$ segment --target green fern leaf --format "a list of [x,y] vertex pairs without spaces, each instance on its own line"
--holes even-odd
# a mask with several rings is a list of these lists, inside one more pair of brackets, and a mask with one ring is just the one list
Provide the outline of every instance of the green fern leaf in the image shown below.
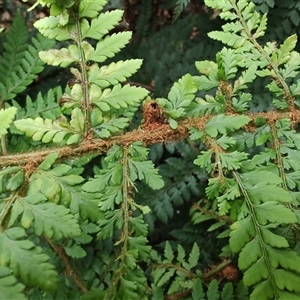
[[[82,132],[65,122],[53,121],[49,119],[43,119],[38,117],[35,119],[24,119],[15,121],[14,123],[19,130],[26,133],[27,136],[32,138],[35,141],[41,141],[45,143],[50,143],[48,142],[60,143],[64,140],[67,135],[69,136],[66,140],[66,144],[71,144],[76,143],[80,140]],[[75,121],[79,114],[73,114],[73,125],[79,126],[83,123],[79,120]]]
[[232,132],[244,126],[249,123],[251,119],[249,117],[245,116],[227,116],[223,114],[218,114],[220,115],[214,116],[210,119],[209,119],[205,125],[205,132],[211,136],[212,137],[216,137],[218,133],[225,134],[228,132]]
[[282,290],[286,289],[292,292],[300,292],[299,279],[299,274],[298,276],[292,272],[280,269],[276,269],[278,270],[275,270],[274,274],[277,286]]
[[231,282],[227,283],[226,283],[222,290],[221,295],[221,299],[224,300],[233,300],[235,299],[233,291],[233,286]]
[[102,102],[106,103],[111,107],[116,109],[125,108],[129,106],[134,106],[138,104],[147,96],[149,92],[144,88],[127,85],[122,86],[118,84],[111,89],[104,89],[101,96],[93,102],[101,109]]
[[170,118],[174,119],[178,119],[186,114],[186,110],[190,105],[194,98],[195,94],[197,90],[192,75],[186,74],[173,85],[168,95],[168,99],[160,98],[156,99],[157,103],[163,107]]
[[176,2],[176,6],[173,13],[173,23],[176,19],[177,20],[181,13],[184,9],[190,2],[190,0],[177,0]]
[[88,38],[99,40],[111,30],[120,22],[122,18],[123,12],[122,10],[116,10],[110,11],[100,14],[97,18],[93,18],[90,23],[86,20],[82,20],[81,28],[82,32],[82,37],[83,39]]
[[61,16],[50,16],[39,20],[34,23],[34,27],[36,27],[42,35],[47,37],[50,39],[55,39],[59,41],[64,41],[69,39],[73,39],[71,32],[75,30],[75,25],[69,25],[63,26],[60,24],[61,18]]
[[0,111],[0,138],[2,138],[7,132],[7,130],[10,126],[17,112],[17,109],[14,107],[8,107],[10,108],[2,109]]
[[127,45],[131,38],[132,34],[131,32],[121,32],[119,33],[115,33],[111,35],[106,37],[102,40],[99,41],[96,46],[95,50],[85,57],[88,61],[89,60],[97,62],[104,62],[107,58],[111,58],[123,48]]
[[0,71],[0,76],[1,82],[5,82],[5,77],[16,71],[18,69],[18,65],[21,61],[24,56],[24,52],[27,48],[27,44],[29,35],[25,23],[24,19],[22,17],[20,12],[17,13],[9,30],[5,37],[6,41],[4,42],[3,46],[5,50],[1,58]]
[[166,257],[166,262],[171,263],[172,263],[172,262],[174,258],[174,254],[171,244],[167,241],[165,245],[164,253],[165,259]]
[[266,202],[256,206],[255,209],[256,217],[258,221],[261,225],[265,225],[269,222],[274,223],[281,223],[285,224],[296,223],[297,219],[294,213],[289,209],[282,205],[281,205],[274,201],[269,201],[267,202]]
[[71,258],[76,258],[76,259],[85,257],[87,254],[85,250],[80,246],[75,244],[71,245],[73,246],[65,246],[64,248],[68,256],[73,257]]
[[7,266],[13,270],[14,275],[20,277],[21,281],[26,285],[33,286],[38,286],[46,290],[54,290],[57,288],[58,280],[58,275],[53,266],[48,262],[49,260],[48,256],[44,254],[41,248],[36,246],[29,240],[21,240],[27,236],[23,228],[16,227],[5,230],[0,233],[0,262],[2,266]]
[[135,161],[130,159],[129,161],[130,177],[133,182],[137,179],[141,180],[145,180],[145,183],[150,187],[155,190],[155,189],[159,189],[163,187],[164,183],[159,174],[157,169],[155,169],[153,163],[150,161]]
[[184,248],[179,244],[178,243],[177,250],[178,254],[177,256],[177,260],[179,263],[183,263],[185,258],[186,253],[185,252]]
[[101,173],[94,176],[96,177],[91,179],[82,186],[83,190],[92,193],[105,191],[106,187],[110,185],[110,180],[114,185],[118,185],[121,183],[122,177],[122,165],[118,163],[118,164],[115,163],[108,166],[108,169],[99,171]]
[[54,120],[61,116],[61,111],[57,101],[62,95],[62,91],[60,87],[54,89],[50,89],[46,95],[42,95],[40,91],[34,101],[28,96],[26,98],[26,103],[25,107],[21,107],[14,99],[12,101],[13,106],[18,108],[17,119],[32,118],[41,117],[50,119]]
[[150,252],[151,250],[151,246],[147,245],[148,243],[147,238],[142,236],[139,236],[135,237],[129,237],[128,239],[129,245],[129,249],[135,251],[137,251],[138,254],[136,255],[143,261],[148,261]]
[[247,42],[247,38],[236,34],[235,33],[218,31],[213,31],[208,33],[208,36],[213,39],[220,41],[225,44],[227,44],[227,45],[237,49],[243,47],[251,47],[251,44],[248,40]]
[[[223,11],[221,12],[226,12],[232,10],[234,8],[234,4],[229,0],[225,0],[219,3],[220,2],[216,2],[213,0],[204,0],[205,4],[210,7],[215,9],[219,9]],[[237,15],[236,18],[238,17]]]
[[203,286],[202,283],[198,277],[196,280],[194,280],[192,291],[192,299],[195,300],[200,300],[198,299],[202,300],[205,299],[205,295],[203,290]]
[[[102,217],[103,215],[99,209],[98,205],[100,200],[100,195],[96,193],[89,193],[82,192],[81,184],[84,179],[80,176],[76,174],[71,174],[74,170],[70,166],[61,164],[46,172],[41,167],[30,177],[29,194],[42,193],[52,202],[56,203],[60,203],[70,208],[71,213],[75,214],[79,213],[82,219],[90,218],[92,221],[96,221]],[[49,165],[54,158],[50,157],[45,167]]]
[[79,213],[81,218],[84,220],[88,218],[92,221],[96,223],[99,219],[103,219],[104,217],[103,213],[101,212],[99,208],[100,197],[101,196],[96,193],[89,193],[83,192],[81,188],[79,187],[73,186],[68,188],[71,198],[70,210],[72,214],[76,214]]
[[167,270],[160,279],[157,283],[157,286],[162,286],[168,283],[172,277],[173,277],[176,270],[175,268],[171,268]]
[[115,63],[114,62],[107,66],[102,66],[100,69],[97,64],[91,66],[88,72],[88,78],[90,83],[93,83],[103,88],[107,87],[111,85],[116,85],[116,84],[124,81],[133,74],[139,69],[142,63],[142,59],[129,59],[131,60],[122,61],[122,60]]
[[78,47],[74,45],[71,45],[67,48],[57,49],[53,49],[46,51],[41,51],[40,50],[39,55],[40,59],[49,65],[65,67],[69,66],[71,63],[78,62],[80,60]]
[[[280,202],[291,202],[292,200],[290,193],[278,186],[282,181],[280,177],[275,174],[271,172],[265,171],[253,171],[241,175],[241,177],[249,195],[254,204],[258,204],[261,202],[275,201]],[[263,178],[268,178],[268,182],[264,181]],[[283,222],[285,220],[281,220],[279,223]]]
[[252,238],[256,235],[255,232],[254,225],[250,217],[247,217],[246,219],[240,220],[236,222],[232,225],[231,226],[232,231],[230,235],[230,246],[233,252],[240,252],[240,251],[246,244]]
[[81,0],[79,6],[79,17],[82,18],[86,17],[91,18],[95,18],[102,9],[107,4],[108,0],[99,0],[95,1],[85,0]]
[[218,283],[216,279],[213,279],[208,286],[207,295],[207,299],[211,299],[218,300],[220,299],[220,295],[218,289]]
[[24,292],[23,291],[25,287],[23,284],[17,282],[17,280],[8,268],[3,266],[0,266],[0,295],[1,299],[8,299],[25,300],[27,299],[22,292]]
[[295,48],[297,41],[297,35],[295,34],[287,38],[277,51],[273,53],[272,57],[272,61],[279,65],[286,63],[289,60],[291,56],[291,51]]
[[13,225],[14,219],[22,212],[21,225],[26,229],[32,226],[32,224],[37,235],[45,234],[48,238],[52,238],[59,239],[63,237],[69,237],[78,236],[80,233],[80,228],[78,224],[73,215],[69,214],[69,210],[64,207],[50,202],[45,202],[48,200],[41,194],[35,194],[26,197],[17,199],[14,206],[12,210],[12,217],[9,224]]
[[120,118],[118,119],[114,119],[107,122],[105,122],[98,126],[94,129],[97,135],[102,139],[110,137],[113,134],[117,133],[126,128],[129,124],[129,119],[125,118]]
[[188,260],[189,266],[189,270],[195,267],[196,266],[197,266],[200,255],[200,251],[198,246],[195,242],[190,253]]
[[9,179],[6,186],[7,190],[13,191],[20,187],[23,182],[24,182],[25,176],[24,171],[22,170],[16,173],[11,177]]

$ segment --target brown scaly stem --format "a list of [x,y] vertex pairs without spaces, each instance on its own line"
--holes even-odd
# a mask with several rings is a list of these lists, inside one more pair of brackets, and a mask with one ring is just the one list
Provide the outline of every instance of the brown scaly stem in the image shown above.
[[72,278],[78,287],[83,293],[87,293],[88,291],[83,281],[75,271],[73,267],[71,265],[67,257],[63,248],[54,244],[51,240],[44,236],[44,239],[48,242],[51,247],[63,262],[66,268],[65,271],[66,274]]
[[[136,141],[140,141],[145,145],[150,145],[161,142],[166,143],[183,140],[189,136],[189,128],[194,127],[203,130],[206,123],[214,115],[197,118],[194,118],[181,121],[178,122],[179,127],[175,130],[171,129],[168,124],[156,124],[151,128],[137,129],[127,133],[111,137],[109,140],[94,139],[85,141],[78,145],[74,146],[66,146],[53,148],[32,152],[17,154],[13,154],[0,156],[0,167],[13,166],[25,166],[30,160],[37,164],[41,163],[45,158],[47,156],[52,153],[58,153],[58,159],[62,160],[92,154],[98,154],[105,153],[114,145],[126,146]],[[300,110],[296,110],[293,112],[278,112],[274,111],[258,113],[252,113],[244,114],[254,120],[259,117],[266,119],[267,121],[285,118],[289,118],[296,123],[300,123]],[[255,130],[255,126],[250,123],[246,126],[247,130]],[[240,114],[229,113],[225,114],[235,116]]]

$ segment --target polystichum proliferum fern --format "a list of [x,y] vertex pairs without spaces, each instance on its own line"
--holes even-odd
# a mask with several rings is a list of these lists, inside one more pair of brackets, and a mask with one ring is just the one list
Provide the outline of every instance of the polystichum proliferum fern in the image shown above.
[[[220,17],[227,21],[220,31],[211,32],[209,36],[227,45],[216,54],[216,61],[201,61],[194,63],[200,75],[186,74],[174,83],[166,97],[150,99],[146,89],[122,83],[140,68],[142,61],[138,59],[111,61],[130,41],[132,34],[126,31],[110,33],[122,19],[122,10],[103,11],[107,1],[70,0],[66,1],[41,0],[37,2],[50,8],[50,16],[36,22],[35,26],[43,36],[59,42],[56,47],[47,40],[40,47],[41,35],[32,40],[33,48],[14,39],[25,27],[19,15],[8,34],[0,69],[8,68],[10,81],[0,80],[0,136],[2,140],[0,218],[0,298],[41,299],[47,298],[68,299],[201,299],[298,299],[300,291],[299,222],[300,139],[295,126],[300,120],[297,98],[300,93],[300,81],[295,79],[299,72],[300,56],[294,49],[298,38],[294,35],[288,37],[280,47],[271,42],[261,45],[258,39],[266,33],[267,15],[261,16],[250,1],[205,1],[207,6],[220,11]],[[75,83],[64,91],[57,89],[34,100],[27,96],[25,108],[17,98],[42,69],[42,61],[50,65],[70,69]],[[270,78],[266,88],[273,99],[273,111],[261,112],[254,106],[250,90],[260,77]],[[156,169],[149,157],[149,145],[187,139],[187,141],[168,148],[170,153],[181,152]],[[149,241],[149,233],[159,229],[159,224],[183,217],[183,205],[192,207],[185,217],[186,226],[165,234],[162,245]],[[223,247],[218,265],[209,265],[206,234],[218,232],[213,239]],[[132,129],[134,118],[144,99],[144,121],[139,128]],[[14,57],[24,56],[20,66],[14,63]],[[23,148],[33,152],[15,153]],[[159,158],[159,146],[153,149]],[[206,187],[200,191],[200,183]]]

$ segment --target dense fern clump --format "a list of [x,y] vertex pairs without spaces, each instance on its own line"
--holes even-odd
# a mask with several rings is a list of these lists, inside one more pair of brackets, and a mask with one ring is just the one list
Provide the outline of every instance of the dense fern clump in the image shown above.
[[[0,136],[1,140],[0,201],[0,299],[219,299],[300,299],[300,259],[299,235],[300,173],[300,140],[298,132],[300,83],[299,76],[300,54],[296,51],[297,35],[292,33],[279,44],[267,40],[267,15],[265,6],[256,6],[250,1],[241,0],[205,1],[206,8],[217,12],[224,22],[222,27],[209,32],[208,37],[225,45],[212,59],[212,53],[204,60],[193,61],[194,69],[177,74],[155,87],[155,97],[144,87],[134,85],[129,78],[137,78],[144,59],[147,70],[157,66],[163,78],[167,73],[166,57],[155,64],[156,52],[137,47],[138,58],[121,57],[118,53],[127,46],[137,45],[150,33],[151,4],[141,0],[142,16],[137,23],[137,38],[130,44],[132,32],[114,30],[124,21],[122,9],[104,10],[108,0],[40,0],[36,2],[49,10],[49,15],[34,23],[39,34],[30,36],[21,15],[17,14],[9,31],[4,34],[3,52],[0,62]],[[163,35],[177,28],[177,38],[170,37],[168,47],[176,49],[169,62],[175,64],[184,46],[182,62],[186,61],[189,51],[195,51],[195,44],[187,42],[178,47],[176,43],[190,38],[190,31],[198,18],[193,16],[176,22],[152,37],[161,48]],[[45,93],[37,93],[35,98],[23,93],[37,88],[33,84],[46,65],[71,71],[72,77],[67,87],[58,85]],[[178,17],[189,1],[177,1],[174,17]],[[272,1],[255,1],[272,7]],[[148,81],[146,72],[142,81]],[[258,86],[263,94],[257,92]]]

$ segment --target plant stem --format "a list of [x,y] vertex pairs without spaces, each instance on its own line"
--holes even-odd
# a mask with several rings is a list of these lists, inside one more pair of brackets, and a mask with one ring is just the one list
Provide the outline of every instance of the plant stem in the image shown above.
[[63,248],[60,246],[55,245],[51,240],[44,236],[44,239],[49,243],[51,247],[60,258],[62,260],[66,267],[66,271],[65,269],[66,274],[72,278],[76,284],[80,289],[83,293],[87,293],[88,291],[83,281],[78,275],[75,271],[73,267],[71,265],[65,253]]
[[90,106],[90,101],[88,87],[87,65],[87,63],[82,45],[83,41],[81,30],[81,26],[79,18],[78,18],[75,23],[76,27],[77,39],[77,45],[79,50],[80,62],[80,68],[81,72],[80,72],[82,79],[81,85],[83,92],[83,106],[85,122],[85,136],[87,136],[89,131],[90,125],[90,116],[89,112]]
[[218,273],[233,262],[231,261],[233,260],[229,259],[225,261],[220,264],[216,267],[210,271],[204,274],[203,278],[208,278]]
[[131,181],[129,177],[129,173],[128,158],[129,155],[127,147],[124,147],[123,150],[122,167],[123,165],[122,188],[122,195],[123,200],[121,208],[122,208],[123,219],[123,223],[121,235],[119,240],[116,244],[122,243],[121,253],[117,259],[119,262],[119,268],[115,272],[113,277],[112,284],[107,294],[106,299],[111,299],[112,295],[114,295],[116,289],[121,279],[121,277],[125,276],[126,272],[126,262],[125,262],[128,249],[129,245],[128,244],[128,239],[130,235],[129,230],[129,223],[131,206],[130,203],[130,193]]
[[[58,159],[62,160],[92,154],[99,154],[106,153],[108,149],[115,145],[125,146],[137,141],[141,141],[145,145],[152,145],[160,142],[167,143],[186,139],[189,135],[188,130],[193,127],[203,130],[206,123],[212,116],[208,117],[204,117],[178,121],[178,128],[175,130],[171,129],[167,124],[162,124],[153,130],[148,128],[134,130],[125,134],[117,135],[107,140],[96,139],[89,141],[85,141],[82,143],[73,147],[69,146],[58,147],[34,152],[29,152],[22,154],[13,154],[1,156],[0,167],[13,166],[19,166],[26,165],[30,160],[38,164],[44,161],[45,157],[54,152],[58,153]],[[244,114],[254,120],[259,117],[269,120],[274,120],[282,118],[290,118],[296,122],[300,122],[300,109],[293,112],[274,112],[274,111],[259,113],[252,113]],[[233,113],[226,113],[226,115],[238,115]]]
[[4,135],[1,139],[1,144],[3,155],[7,155],[8,153],[7,146],[7,142],[6,135]]
[[10,212],[13,204],[16,200],[18,197],[18,193],[16,192],[12,194],[10,198],[7,199],[3,208],[0,212],[0,227],[4,227],[7,220],[8,219],[6,219]]

